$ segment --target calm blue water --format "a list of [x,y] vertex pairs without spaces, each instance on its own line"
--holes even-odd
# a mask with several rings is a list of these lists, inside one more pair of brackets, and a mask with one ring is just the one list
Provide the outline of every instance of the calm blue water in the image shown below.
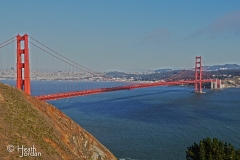
[[[50,94],[67,92],[72,91],[78,91],[85,90],[102,88],[106,88],[120,86],[124,86],[133,84],[134,82],[129,83],[117,82],[103,82],[83,81],[41,81],[31,80],[31,95],[36,96],[41,95],[45,95]],[[16,80],[0,80],[0,82],[2,82],[6,84],[9,84],[15,87],[16,85]]]
[[48,101],[57,107],[65,113],[92,134],[118,158],[143,160],[147,159],[154,160],[178,160],[185,159],[185,152],[187,148],[195,142],[199,142],[202,139],[208,137],[215,137],[230,143],[236,148],[240,148],[240,88],[224,89],[219,91],[205,90],[207,94],[200,94],[190,93],[194,89],[190,87],[184,87],[174,86],[172,87],[157,87],[124,91],[111,92],[95,95],[65,99],[53,101]]

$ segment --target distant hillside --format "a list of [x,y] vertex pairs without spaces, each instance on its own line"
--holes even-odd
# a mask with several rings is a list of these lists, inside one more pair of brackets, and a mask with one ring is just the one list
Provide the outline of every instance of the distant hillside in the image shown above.
[[172,71],[174,69],[157,69],[159,70],[154,70],[155,73],[162,73]]
[[[20,157],[22,154],[20,149],[18,153],[18,147],[23,145],[26,149],[34,146],[39,157],[32,157],[27,156],[22,159],[45,159],[53,160],[68,159],[91,160],[89,159],[98,160],[116,160],[117,158],[95,138],[89,133],[81,127],[59,110],[53,106],[45,102],[36,99],[13,87],[0,83],[0,155],[0,159],[21,159]],[[33,153],[33,151],[29,150],[25,153]],[[14,146],[7,146],[12,145]]]
[[225,64],[223,65],[218,65],[208,66],[206,67],[208,71],[209,70],[213,71],[218,70],[225,70],[236,69],[240,69],[240,65],[234,64]]
[[[220,70],[227,70],[236,69],[240,69],[240,65],[236,64],[225,64],[223,65],[219,65],[207,66],[203,66],[203,70],[208,70],[209,72],[209,70],[213,71]],[[173,69],[168,68],[164,69],[158,69],[153,71],[156,73],[162,73],[171,71],[176,70],[182,70],[180,69]],[[194,69],[193,67],[192,69]]]
[[134,76],[136,74],[131,74],[123,72],[113,71],[114,72],[109,72],[105,74],[109,77],[116,77],[121,78]]
[[151,71],[153,70],[145,69],[133,69],[131,70],[126,71],[129,72],[146,72]]

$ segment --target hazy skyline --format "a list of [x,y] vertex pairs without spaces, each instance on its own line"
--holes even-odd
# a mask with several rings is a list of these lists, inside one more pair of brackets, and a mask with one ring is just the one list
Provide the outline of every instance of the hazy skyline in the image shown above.
[[23,1],[1,1],[0,10],[1,26],[0,39],[0,43],[18,34],[28,34],[56,51],[88,68],[97,71],[109,71],[113,70],[126,71],[137,69],[181,68],[184,68],[196,55],[201,55],[207,65],[234,63],[240,64],[240,1],[236,0],[228,1],[188,1],[184,0],[178,1],[160,1],[156,0],[146,1],[139,0],[103,1],[79,1],[75,0],[69,1],[48,1],[44,0],[40,1],[34,1],[27,0]]

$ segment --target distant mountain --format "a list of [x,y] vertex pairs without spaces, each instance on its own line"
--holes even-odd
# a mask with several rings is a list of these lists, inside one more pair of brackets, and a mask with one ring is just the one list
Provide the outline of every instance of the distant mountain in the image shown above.
[[112,71],[113,72],[108,72],[107,71],[106,76],[109,76],[115,78],[123,78],[129,75],[127,74],[129,73],[124,72]]
[[[240,65],[236,64],[223,64],[225,65],[220,65],[206,66],[202,66],[202,69],[205,70],[212,71],[225,70],[240,69]],[[136,71],[134,72],[145,72],[150,71],[148,72],[152,71],[152,70],[142,69],[134,69],[136,70],[131,70],[131,73],[130,71],[126,72],[112,71],[106,73],[106,75],[112,76],[115,77],[120,77],[124,75],[126,75],[124,76],[128,75],[136,74],[132,72]],[[179,68],[163,68],[161,69],[153,70],[154,74],[155,73],[164,73],[174,71],[183,70]],[[191,70],[195,70],[195,68],[191,68]]]
[[129,72],[146,72],[151,71],[153,70],[145,69],[133,69],[131,70],[126,71]]
[[161,73],[168,72],[173,70],[175,69],[157,69],[159,70],[154,70],[155,73]]
[[208,66],[204,66],[204,69],[211,70],[211,71],[222,70],[227,70],[236,69],[240,69],[240,65],[234,64],[225,64],[223,65],[218,65]]
[[[223,64],[225,65],[220,65],[206,66],[202,66],[202,69],[205,70],[211,71],[224,70],[239,69],[240,69],[240,65],[236,64]],[[182,70],[180,69],[172,69],[166,68],[168,69],[162,69],[154,70],[155,73],[162,73],[171,71],[176,70]],[[194,70],[194,68],[191,69]]]

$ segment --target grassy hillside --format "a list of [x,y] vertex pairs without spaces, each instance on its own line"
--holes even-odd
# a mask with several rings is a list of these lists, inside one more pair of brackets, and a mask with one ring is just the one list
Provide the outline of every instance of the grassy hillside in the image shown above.
[[[90,134],[55,107],[45,102],[36,99],[13,87],[0,83],[0,159],[20,159],[21,153],[17,151],[17,146],[31,147],[34,145],[37,151],[42,155],[34,158],[38,159],[87,159],[103,159],[105,160],[116,159],[112,153],[111,153]],[[8,152],[7,150],[7,145],[14,145],[14,152]],[[33,159],[33,157],[26,156],[24,159]]]

